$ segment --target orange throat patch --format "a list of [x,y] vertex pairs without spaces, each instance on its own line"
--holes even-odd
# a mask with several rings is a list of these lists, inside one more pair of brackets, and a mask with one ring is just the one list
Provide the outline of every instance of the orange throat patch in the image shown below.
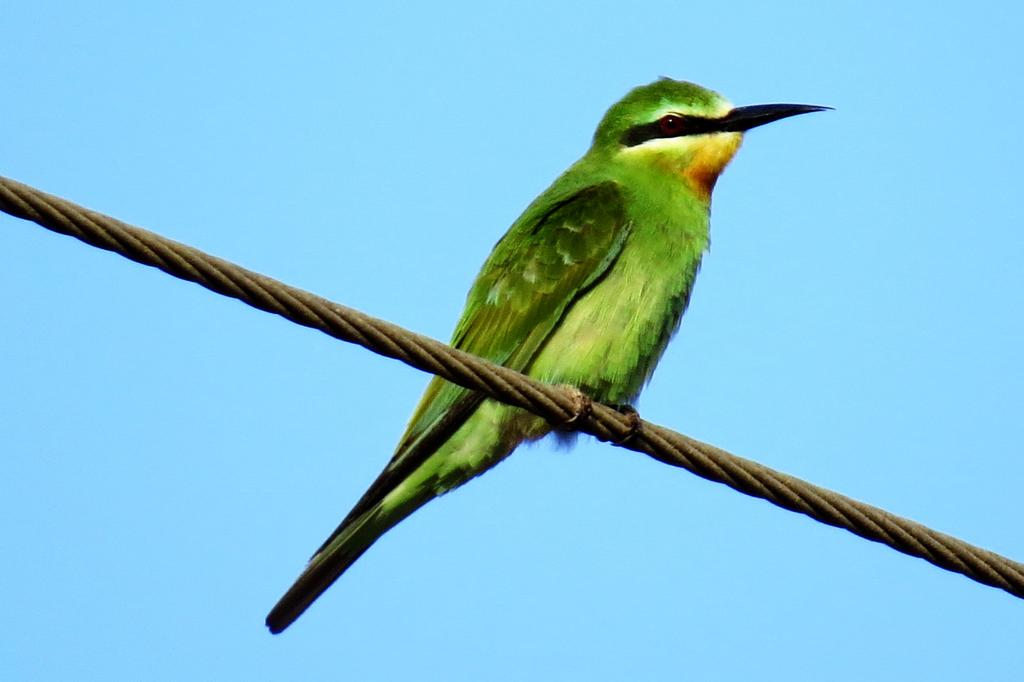
[[713,189],[720,174],[731,160],[742,143],[742,133],[719,133],[710,136],[699,143],[689,163],[682,170],[682,174],[685,180],[703,200],[709,200]]

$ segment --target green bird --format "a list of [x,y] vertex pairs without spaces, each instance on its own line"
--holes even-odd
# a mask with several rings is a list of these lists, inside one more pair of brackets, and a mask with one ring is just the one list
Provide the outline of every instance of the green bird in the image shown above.
[[[632,90],[604,114],[588,151],[531,204],[496,245],[473,284],[451,345],[546,382],[574,387],[592,400],[626,406],[636,399],[681,321],[708,241],[711,192],[718,177],[738,149],[746,130],[780,119],[829,108],[809,105],[780,104],[734,107],[720,95],[690,82],[662,79]],[[427,502],[463,484],[497,464],[523,442],[538,439],[556,428],[545,420],[435,377],[429,384],[388,465],[313,557],[299,578],[266,617],[272,633],[282,632],[382,535]]]

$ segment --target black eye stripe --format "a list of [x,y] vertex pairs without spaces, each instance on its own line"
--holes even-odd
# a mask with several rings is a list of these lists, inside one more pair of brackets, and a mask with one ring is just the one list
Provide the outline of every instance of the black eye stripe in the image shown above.
[[620,143],[628,147],[636,146],[653,139],[676,137],[703,134],[717,131],[721,125],[721,120],[700,117],[675,114],[677,118],[682,119],[683,123],[678,133],[672,134],[666,134],[663,129],[661,119],[632,127],[625,132],[620,139]]

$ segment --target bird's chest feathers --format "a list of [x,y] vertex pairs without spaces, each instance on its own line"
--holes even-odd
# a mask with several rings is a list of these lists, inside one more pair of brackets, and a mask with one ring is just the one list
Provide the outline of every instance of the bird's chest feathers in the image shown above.
[[536,360],[531,374],[545,380],[578,385],[596,399],[615,402],[629,401],[637,393],[661,354],[685,307],[696,270],[708,242],[706,206],[692,197],[683,197],[662,187],[662,193],[632,201],[629,213],[630,234],[619,256],[602,279],[567,311],[558,331]]

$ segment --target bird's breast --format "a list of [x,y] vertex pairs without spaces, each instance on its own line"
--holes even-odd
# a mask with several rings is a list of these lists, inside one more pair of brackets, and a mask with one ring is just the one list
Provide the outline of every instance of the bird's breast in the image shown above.
[[694,203],[692,210],[671,216],[660,210],[639,211],[634,217],[636,221],[619,257],[600,280],[571,306],[530,367],[529,374],[544,381],[576,385],[596,400],[615,403],[630,402],[643,386],[677,327],[688,300],[694,277],[707,243],[707,215],[703,206]]

